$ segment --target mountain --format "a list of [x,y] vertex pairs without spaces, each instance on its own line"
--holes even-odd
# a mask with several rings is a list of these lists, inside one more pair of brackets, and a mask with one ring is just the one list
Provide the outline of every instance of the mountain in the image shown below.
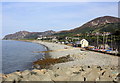
[[10,39],[35,39],[39,37],[40,36],[47,36],[51,35],[58,36],[71,36],[76,34],[83,33],[83,34],[86,33],[102,32],[110,32],[115,34],[119,34],[116,32],[120,32],[120,18],[109,16],[102,16],[104,17],[99,17],[92,20],[86,23],[81,26],[74,29],[69,30],[65,31],[61,31],[57,32],[51,30],[43,32],[36,32],[20,31],[13,34],[6,35],[3,39],[7,39],[5,40]]
[[13,39],[24,39],[25,36],[31,33],[27,31],[20,31],[13,34],[9,34],[7,35],[2,39],[6,40]]
[[120,18],[109,16],[102,16],[104,17],[99,17],[92,20],[86,23],[81,26],[74,29],[65,31],[61,31],[53,35],[65,35],[63,36],[67,35],[71,35],[80,33],[93,32],[99,32],[97,31],[102,32],[109,32],[114,33],[115,31],[120,29]]
[[41,36],[47,36],[57,33],[55,31],[49,30],[50,31],[40,32],[33,32],[29,34],[24,37],[26,39],[36,39]]
[[21,31],[17,32],[13,34],[9,34],[4,37],[3,39],[6,40],[19,39],[35,39],[40,36],[47,36],[51,35],[55,33],[55,31],[49,30],[50,31],[40,32],[35,32]]

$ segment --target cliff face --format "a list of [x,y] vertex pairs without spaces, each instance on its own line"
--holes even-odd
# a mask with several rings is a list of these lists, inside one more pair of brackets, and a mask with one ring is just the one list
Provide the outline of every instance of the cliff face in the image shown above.
[[41,35],[41,36],[45,36],[54,34],[56,32],[51,30],[50,31],[40,32],[35,32],[21,31],[17,32],[13,34],[9,34],[4,37],[3,39],[6,40],[19,39],[31,39],[29,38],[33,39],[36,38]]

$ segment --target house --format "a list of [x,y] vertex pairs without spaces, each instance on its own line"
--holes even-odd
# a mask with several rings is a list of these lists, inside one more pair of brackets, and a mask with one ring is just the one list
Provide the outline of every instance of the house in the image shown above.
[[53,42],[58,42],[58,39],[57,38],[53,38],[52,41]]
[[41,40],[42,38],[43,37],[38,37],[37,40]]
[[83,39],[80,41],[81,47],[88,47],[89,43],[86,39]]

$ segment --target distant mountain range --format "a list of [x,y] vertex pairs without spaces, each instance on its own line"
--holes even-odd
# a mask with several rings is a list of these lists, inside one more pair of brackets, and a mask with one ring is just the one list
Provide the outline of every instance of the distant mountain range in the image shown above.
[[47,36],[51,35],[58,36],[68,36],[76,34],[83,33],[83,34],[86,33],[101,32],[108,32],[115,33],[116,31],[120,32],[120,18],[109,16],[105,16],[103,17],[99,17],[92,20],[88,22],[81,26],[74,29],[63,31],[56,32],[51,30],[43,32],[36,32],[20,31],[13,34],[6,35],[3,39],[7,39],[5,40],[10,39],[35,39],[40,36]]

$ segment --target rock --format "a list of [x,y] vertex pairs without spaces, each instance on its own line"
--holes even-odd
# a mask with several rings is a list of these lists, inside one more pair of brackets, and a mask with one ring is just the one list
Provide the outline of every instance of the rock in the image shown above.
[[101,66],[97,66],[97,68],[101,68]]
[[92,68],[88,68],[84,69],[85,72],[88,73],[92,71]]
[[54,76],[55,72],[52,71],[54,70],[50,70],[46,71],[51,75]]
[[92,68],[84,67],[80,69],[80,72],[81,76],[86,77],[92,70]]
[[77,75],[70,77],[70,79],[68,80],[73,81],[84,81],[84,77],[82,76],[80,75],[82,74],[77,74]]
[[61,76],[66,75],[65,70],[59,69],[54,73],[57,74]]
[[10,74],[0,76],[4,78],[3,81],[13,81],[11,82],[18,81],[52,81],[50,82],[55,81],[118,81],[116,80],[120,79],[119,77],[120,77],[118,70],[117,70],[114,68],[111,69],[111,66],[110,68],[106,67],[96,66],[74,66],[70,67],[52,67],[50,71],[50,69],[44,69],[38,70],[40,69],[34,69],[30,71],[31,70],[26,70],[22,72],[14,72]]
[[111,70],[107,69],[102,71],[104,71],[102,74],[102,76],[107,77],[109,77],[111,73]]
[[120,82],[120,73],[119,73],[116,78],[118,82],[119,80]]
[[54,81],[69,81],[69,77],[67,76],[58,76],[52,79]]
[[90,68],[90,66],[87,67]]
[[100,81],[113,81],[113,79],[109,77],[101,76],[99,80]]
[[118,70],[112,70],[110,74],[110,77],[114,79],[116,78],[119,73]]
[[46,69],[41,69],[41,71],[44,75],[47,71]]
[[42,70],[36,69],[35,69],[31,71],[39,75],[42,75],[44,74],[48,71],[45,69],[40,69]]
[[70,71],[75,72],[80,72],[81,68],[77,68],[73,67],[75,68],[69,68]]
[[59,75],[58,74],[54,74],[54,77],[58,77]]
[[24,76],[23,77],[21,80],[22,81],[52,81],[48,72],[44,73],[40,71],[42,70],[33,70],[32,72]]
[[21,75],[24,76],[30,74],[32,72],[30,70],[26,70],[22,72]]
[[55,77],[61,76],[60,75],[56,73],[56,72],[52,70],[48,70],[48,72],[50,76],[50,77],[52,80],[56,80],[59,79]]
[[19,81],[20,80],[20,76],[14,73],[10,73],[12,74],[8,74],[6,78],[5,77],[4,81]]
[[100,76],[100,72],[97,68],[93,68],[90,72],[90,73],[87,74],[86,79],[88,81],[94,81],[98,80],[99,76]]
[[3,81],[5,81],[3,80],[7,77],[6,76],[5,74],[0,74],[0,83]]
[[13,73],[18,75],[21,76],[21,72],[13,72]]
[[114,81],[112,80],[116,81],[118,79],[116,78],[118,74],[118,70],[114,70],[109,67],[110,68],[106,68],[101,71],[100,81]]
[[28,75],[24,76],[21,80],[22,81],[40,81],[42,79],[37,75]]
[[88,74],[84,71],[83,71],[79,73],[82,75],[80,76],[86,77],[87,75]]

